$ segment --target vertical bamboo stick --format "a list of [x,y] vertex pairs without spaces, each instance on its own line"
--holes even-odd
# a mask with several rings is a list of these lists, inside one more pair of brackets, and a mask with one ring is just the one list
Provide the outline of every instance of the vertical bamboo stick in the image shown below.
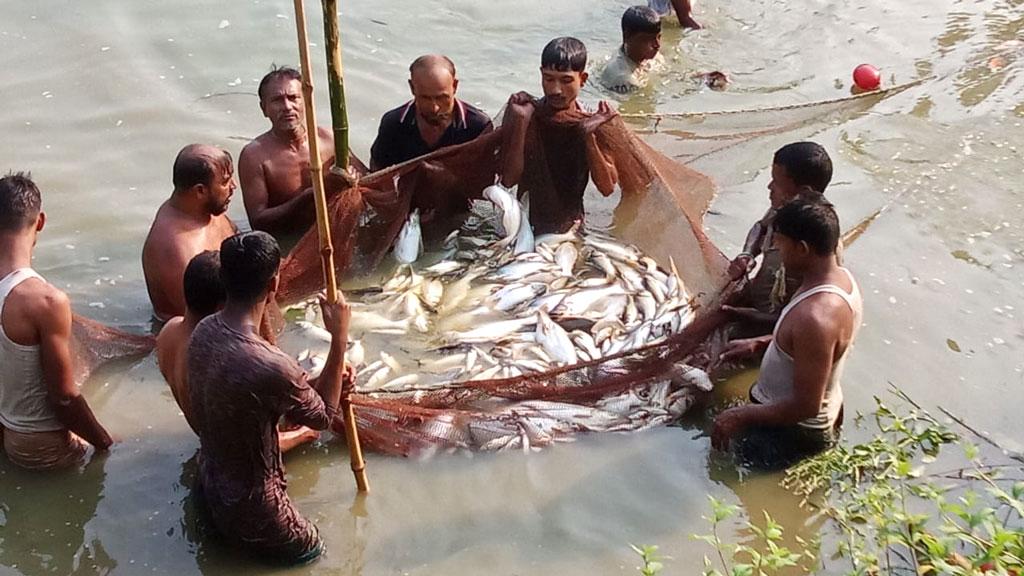
[[[331,239],[318,138],[318,129],[315,115],[314,96],[303,0],[294,0],[303,83],[302,87],[304,96],[311,172],[314,191],[318,233],[320,242],[322,264],[329,303],[336,302],[337,282],[333,259],[333,247]],[[368,483],[353,410],[350,402],[346,399],[342,403],[346,437],[350,452],[351,467],[355,476],[358,489],[361,492],[368,492]]]
[[340,41],[340,30],[337,0],[322,0],[329,91],[335,151],[335,166],[342,170],[346,170],[349,165],[349,129],[344,88],[344,81],[341,46]]

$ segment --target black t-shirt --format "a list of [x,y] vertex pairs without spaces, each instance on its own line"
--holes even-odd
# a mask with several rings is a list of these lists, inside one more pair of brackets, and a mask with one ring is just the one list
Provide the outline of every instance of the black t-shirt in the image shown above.
[[434,147],[429,147],[423,140],[418,130],[416,113],[413,100],[386,113],[382,118],[377,137],[371,148],[371,167],[376,170],[385,168],[428,153],[441,148],[468,142],[493,129],[491,119],[482,111],[456,98],[452,122]]

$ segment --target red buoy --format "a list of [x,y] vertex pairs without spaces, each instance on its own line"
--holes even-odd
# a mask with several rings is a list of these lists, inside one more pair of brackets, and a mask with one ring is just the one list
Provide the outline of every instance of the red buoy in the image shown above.
[[853,72],[853,79],[856,86],[863,90],[875,90],[880,87],[881,79],[881,75],[879,69],[872,65],[865,63],[856,67]]

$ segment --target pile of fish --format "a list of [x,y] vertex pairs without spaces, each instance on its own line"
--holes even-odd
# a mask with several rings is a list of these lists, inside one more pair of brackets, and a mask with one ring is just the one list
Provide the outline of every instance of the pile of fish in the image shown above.
[[[353,309],[348,360],[357,368],[357,390],[369,394],[415,394],[467,381],[512,378],[592,361],[655,344],[685,328],[694,317],[694,305],[673,263],[667,271],[636,248],[597,231],[574,228],[565,233],[533,236],[525,208],[507,189],[489,186],[463,226],[445,241],[443,252],[423,257],[418,213],[413,212],[401,231],[393,251],[397,268],[379,287],[348,292]],[[680,365],[661,382],[650,383],[641,396],[636,389],[589,406],[535,401],[517,403],[497,425],[504,433],[474,445],[534,447],[547,436],[525,433],[540,426],[552,437],[568,436],[572,430],[635,430],[676,418],[691,404],[693,389],[711,389],[705,373]],[[309,305],[304,317],[289,329],[298,338],[299,361],[314,374],[321,368],[330,337],[320,326],[317,306]]]

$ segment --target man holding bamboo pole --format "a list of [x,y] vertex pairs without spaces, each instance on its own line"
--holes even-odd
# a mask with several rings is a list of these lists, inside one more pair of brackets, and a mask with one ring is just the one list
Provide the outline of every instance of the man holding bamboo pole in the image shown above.
[[273,303],[279,277],[280,251],[273,237],[257,230],[230,237],[221,244],[221,275],[226,295],[225,308],[201,321],[194,330],[188,352],[188,375],[190,402],[201,445],[199,488],[216,527],[229,542],[266,561],[278,564],[299,564],[312,561],[322,553],[323,544],[316,527],[299,513],[287,495],[284,468],[281,459],[277,424],[282,419],[317,430],[324,430],[341,415],[340,404],[351,392],[354,386],[343,365],[351,309],[339,293],[333,299],[321,298],[324,323],[332,338],[329,354],[320,376],[310,381],[295,360],[261,338],[257,329],[265,307]]
[[[301,72],[291,67],[278,67],[265,75],[258,88],[261,111],[271,123],[271,128],[244,147],[239,157],[239,171],[244,203],[249,221],[253,229],[265,231],[279,239],[304,232],[315,222],[314,190],[310,175],[309,143]],[[318,126],[317,137],[320,149],[328,151],[324,160],[333,164],[334,139],[331,130]],[[353,171],[366,171],[361,163],[352,156]],[[337,188],[346,186],[339,182]]]

